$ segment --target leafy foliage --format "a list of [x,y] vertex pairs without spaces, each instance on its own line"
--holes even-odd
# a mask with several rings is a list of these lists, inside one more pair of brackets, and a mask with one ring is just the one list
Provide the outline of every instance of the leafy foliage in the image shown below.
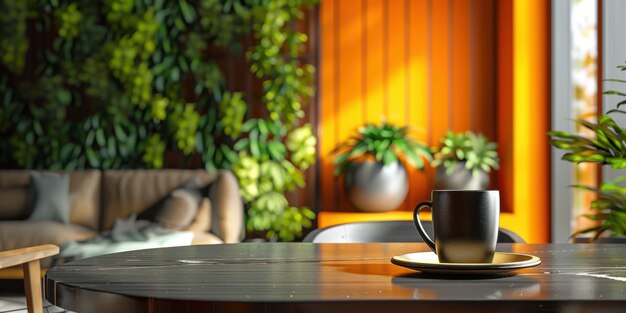
[[[561,159],[575,163],[587,162],[608,165],[614,170],[626,168],[626,129],[619,125],[608,115],[601,115],[596,124],[579,118],[576,122],[593,132],[594,136],[588,137],[561,131],[552,131],[547,134],[552,137],[550,142],[554,147],[568,151]],[[593,241],[608,232],[610,236],[626,235],[626,189],[624,185],[626,176],[621,176],[612,182],[604,182],[600,188],[578,185],[573,187],[597,193],[598,198],[591,203],[591,209],[596,213],[584,215],[588,219],[600,222],[600,225],[576,231],[572,236],[588,233],[594,233]],[[608,110],[607,114],[617,113],[626,114],[620,107],[626,103],[626,99],[617,103],[617,109]],[[614,90],[607,90],[602,93],[626,98],[626,93]],[[626,80],[614,79],[607,79],[607,81],[626,84]],[[626,65],[619,65],[618,69],[626,72]]]
[[492,169],[499,169],[499,160],[497,152],[497,143],[491,142],[482,134],[476,134],[470,131],[455,133],[450,131],[442,138],[440,147],[434,148],[434,160],[431,164],[436,167],[442,165],[444,166],[448,175],[452,173],[459,162],[465,162],[465,169],[472,171],[473,175],[478,175],[479,172],[489,173]]
[[287,137],[287,147],[282,142],[287,129],[284,125],[271,120],[251,119],[242,125],[240,129],[248,135],[235,142],[234,148],[238,153],[238,157],[231,168],[239,179],[242,196],[250,204],[249,217],[246,225],[248,230],[267,230],[266,237],[270,239],[293,240],[297,235],[302,233],[303,228],[311,227],[315,213],[307,207],[296,208],[289,205],[284,193],[305,185],[304,177],[301,170],[306,169],[312,163],[294,161],[293,164],[290,159],[300,158],[313,161],[315,157],[315,150],[308,149],[307,145],[299,145],[300,141],[315,146],[316,140],[311,131],[311,126],[307,124],[301,127],[293,129]]
[[563,155],[562,159],[574,163],[589,162],[593,163],[608,164],[615,169],[621,169],[626,167],[626,129],[620,126],[608,115],[602,115],[597,124],[581,119],[577,120],[582,126],[590,130],[595,134],[595,138],[590,138],[561,131],[552,131],[547,134],[553,137],[551,144],[557,148],[571,151]]
[[338,145],[331,153],[338,154],[334,160],[336,167],[334,174],[337,175],[346,171],[351,163],[355,160],[366,158],[372,158],[385,165],[389,165],[399,161],[399,159],[404,158],[413,166],[418,169],[423,169],[424,165],[423,159],[430,161],[432,157],[431,153],[426,145],[410,137],[408,127],[399,127],[385,122],[381,125],[367,124],[357,130],[357,134],[352,136],[346,141]]
[[611,182],[604,182],[599,189],[586,186],[582,186],[578,185],[573,187],[594,192],[598,195],[598,199],[591,201],[591,209],[596,213],[584,215],[585,217],[595,221],[601,222],[601,225],[577,231],[572,236],[585,233],[594,233],[593,241],[609,230],[612,236],[622,236],[626,235],[626,187],[624,183],[626,180],[626,176],[622,176]]
[[[290,207],[283,193],[304,186],[303,172],[315,161],[315,141],[310,125],[301,125],[304,104],[313,94],[313,67],[303,62],[301,56],[307,36],[294,29],[294,21],[303,17],[303,8],[314,4],[316,0],[110,0],[100,1],[78,0],[0,0],[0,130],[0,149],[10,152],[0,154],[0,165],[10,166],[72,170],[86,168],[160,168],[164,166],[166,152],[177,152],[189,158],[199,154],[207,170],[232,167],[237,176],[248,207],[247,221],[248,231],[264,234],[270,239],[291,240],[301,235],[303,227],[309,227],[314,214],[310,209]],[[245,56],[250,65],[250,72],[262,82],[263,96],[247,104],[245,96],[228,85],[211,49]],[[262,105],[268,110],[268,118],[252,118],[248,110],[249,105]],[[244,35],[251,37],[254,43],[244,51],[242,44]],[[258,164],[258,177],[245,169]]]
[[5,0],[0,2],[0,11],[5,13],[0,15],[0,59],[11,71],[20,72],[23,70],[25,63],[24,56],[28,49],[28,41],[26,36],[27,28],[26,20],[28,16],[28,1],[15,1]]

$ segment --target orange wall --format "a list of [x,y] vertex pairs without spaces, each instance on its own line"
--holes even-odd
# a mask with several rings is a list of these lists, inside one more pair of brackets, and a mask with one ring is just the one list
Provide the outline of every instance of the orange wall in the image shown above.
[[[346,200],[342,181],[334,177],[331,150],[338,143],[344,140],[358,127],[368,122],[379,123],[383,120],[402,125],[410,125],[415,131],[415,137],[431,145],[437,144],[447,130],[471,130],[483,133],[493,140],[501,141],[500,150],[504,170],[493,176],[493,187],[501,190],[502,196],[502,226],[515,230],[530,241],[546,241],[547,229],[531,234],[529,219],[537,217],[533,212],[546,212],[548,196],[542,193],[533,206],[521,205],[537,188],[527,184],[539,175],[548,175],[547,164],[540,162],[548,150],[539,150],[526,174],[520,174],[517,166],[523,160],[514,158],[514,151],[533,147],[533,140],[547,144],[545,133],[548,127],[530,127],[548,116],[547,89],[534,86],[549,80],[534,80],[528,75],[521,75],[512,68],[521,66],[520,54],[547,59],[544,43],[531,40],[536,35],[547,36],[547,9],[539,8],[544,1],[451,0],[447,1],[421,0],[321,0],[320,13],[321,49],[320,72],[320,109],[321,211],[355,211]],[[429,198],[434,174],[433,169],[428,168],[423,172],[410,170],[410,189],[408,199],[397,209],[401,211],[412,210],[415,203]],[[530,75],[542,75],[548,64],[530,64]],[[528,97],[529,88],[539,91]],[[528,160],[528,153],[519,154]]]
[[503,216],[501,223],[513,225],[529,242],[541,242],[549,240],[550,213],[549,208],[550,173],[549,148],[546,133],[549,129],[550,61],[550,29],[549,14],[550,2],[541,0],[515,0],[513,6],[513,86],[513,174],[514,198],[513,202],[515,209],[513,216]]

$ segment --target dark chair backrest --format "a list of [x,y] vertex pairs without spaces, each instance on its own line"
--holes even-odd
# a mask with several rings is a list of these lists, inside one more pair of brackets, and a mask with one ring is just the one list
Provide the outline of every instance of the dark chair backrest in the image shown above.
[[[323,243],[353,243],[376,242],[423,242],[414,225],[413,221],[406,220],[404,221],[387,221],[365,222],[357,222],[338,225],[328,227],[314,230],[307,235],[302,242]],[[500,227],[498,234],[498,243],[524,243],[525,241],[520,236],[509,230]],[[429,236],[434,239],[432,222],[428,221],[421,222]]]

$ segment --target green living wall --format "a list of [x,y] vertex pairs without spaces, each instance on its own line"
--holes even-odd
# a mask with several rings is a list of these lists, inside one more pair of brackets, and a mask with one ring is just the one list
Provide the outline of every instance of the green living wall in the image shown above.
[[[314,93],[313,82],[314,68],[300,58],[308,36],[296,30],[295,21],[303,17],[303,10],[314,5],[315,0],[77,0],[0,0],[0,151],[0,166],[5,167],[76,170],[86,168],[163,168],[166,153],[174,151],[190,159],[200,160],[208,171],[230,167],[238,178],[247,208],[247,227],[250,232],[279,240],[292,240],[301,235],[303,227],[309,227],[314,214],[309,208],[290,206],[283,193],[305,185],[303,173],[314,161],[316,140],[310,125],[302,123],[304,105]],[[254,75],[262,88],[261,96],[248,102],[250,96],[229,86],[218,62],[209,51],[243,55],[249,64],[249,71],[240,75]],[[250,107],[263,107],[263,117],[251,117]],[[252,44],[242,45],[243,38],[251,38]]]

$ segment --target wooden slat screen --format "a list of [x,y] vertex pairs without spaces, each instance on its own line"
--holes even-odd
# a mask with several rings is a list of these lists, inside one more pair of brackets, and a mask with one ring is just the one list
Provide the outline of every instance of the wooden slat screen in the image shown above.
[[[431,145],[437,144],[442,136],[449,130],[459,131],[470,130],[483,133],[492,140],[496,140],[498,110],[496,106],[497,24],[497,4],[495,0],[322,0],[320,10],[321,53],[320,66],[320,149],[321,211],[354,211],[346,199],[342,181],[332,176],[333,166],[330,152],[335,145],[344,140],[357,128],[366,123],[379,123],[384,120],[400,125],[410,125],[415,132],[415,137]],[[418,201],[428,199],[435,171],[429,167],[422,172],[410,169],[410,194],[398,210],[411,210]],[[501,181],[494,175],[494,181]]]

